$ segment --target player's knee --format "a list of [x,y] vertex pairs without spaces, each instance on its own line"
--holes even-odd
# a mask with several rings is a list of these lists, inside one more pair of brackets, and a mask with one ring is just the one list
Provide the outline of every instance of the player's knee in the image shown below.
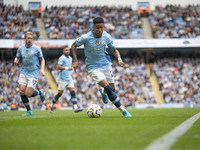
[[116,93],[114,92],[113,91],[112,87],[109,85],[104,88],[108,96],[111,101],[114,101],[117,97]]
[[25,94],[27,97],[31,97],[31,96],[33,92],[29,91],[26,91]]
[[20,95],[22,96],[25,95],[25,91],[20,91]]

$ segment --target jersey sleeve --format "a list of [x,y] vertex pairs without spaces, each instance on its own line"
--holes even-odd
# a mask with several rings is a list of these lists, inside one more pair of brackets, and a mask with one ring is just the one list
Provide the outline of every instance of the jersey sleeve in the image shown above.
[[16,56],[17,58],[21,58],[22,57],[21,54],[21,47],[19,47],[17,51]]
[[58,60],[58,65],[61,65],[62,66],[64,61],[61,56]]
[[38,47],[38,53],[37,54],[39,58],[43,58],[43,56],[42,51],[40,47]]
[[83,43],[84,45],[85,40],[85,36],[82,35],[82,36],[76,39],[75,43],[77,47],[80,47]]
[[109,34],[107,40],[108,45],[107,43],[108,48],[115,48],[115,46],[112,38]]

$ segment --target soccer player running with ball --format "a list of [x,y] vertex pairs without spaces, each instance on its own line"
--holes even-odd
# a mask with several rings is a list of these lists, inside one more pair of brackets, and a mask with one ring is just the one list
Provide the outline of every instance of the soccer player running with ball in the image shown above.
[[66,46],[63,50],[63,55],[59,57],[57,68],[57,69],[61,71],[59,71],[59,75],[57,80],[58,86],[58,92],[51,104],[50,107],[50,112],[53,113],[53,105],[58,101],[59,97],[61,97],[66,86],[70,92],[71,98],[71,100],[73,104],[73,108],[75,113],[82,111],[83,109],[78,107],[77,104],[77,100],[74,88],[74,83],[71,75],[70,72],[71,71],[73,70],[72,65],[72,57],[70,55],[70,49],[67,47]]
[[103,102],[106,104],[108,103],[108,97],[112,103],[121,111],[124,117],[132,117],[130,113],[122,106],[115,92],[114,83],[114,79],[113,75],[110,61],[107,59],[106,50],[106,45],[112,50],[115,56],[118,60],[118,64],[122,67],[124,66],[124,62],[122,60],[118,51],[115,47],[113,43],[112,37],[105,31],[104,30],[104,22],[103,18],[99,17],[96,17],[93,21],[93,30],[83,35],[74,42],[71,47],[73,55],[74,63],[73,65],[75,72],[78,67],[78,61],[77,57],[76,48],[82,45],[84,45],[84,52],[86,57],[85,58],[88,73],[91,78],[97,83],[101,86],[100,91],[102,95]]
[[[26,116],[33,115],[33,114],[29,105],[29,102],[28,97],[34,97],[38,95],[40,95],[40,96],[42,103],[45,99],[45,97],[43,89],[39,90],[41,91],[35,90],[35,88],[37,84],[39,74],[43,76],[45,75],[44,68],[45,64],[45,60],[42,53],[41,48],[32,43],[33,39],[33,33],[29,31],[25,33],[25,45],[20,46],[17,51],[16,56],[14,60],[14,64],[17,65],[20,59],[22,59],[22,65],[20,72],[20,76],[18,81],[19,85],[20,94],[22,101],[25,106],[27,110],[27,112],[22,116]],[[40,70],[39,68],[39,59],[41,63]]]

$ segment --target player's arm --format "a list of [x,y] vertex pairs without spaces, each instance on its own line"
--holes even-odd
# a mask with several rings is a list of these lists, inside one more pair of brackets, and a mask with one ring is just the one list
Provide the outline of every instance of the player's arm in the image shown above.
[[70,71],[74,69],[71,67],[63,67],[63,66],[58,64],[57,67],[58,70],[70,70]]
[[45,74],[44,70],[45,64],[45,59],[43,57],[40,59],[41,61],[40,74],[40,75],[44,76]]
[[77,68],[78,68],[78,63],[77,54],[76,50],[77,52],[76,44],[74,43],[71,45],[71,49],[73,57],[73,63],[74,61],[73,66],[75,73]]
[[118,62],[118,63],[122,68],[124,65],[124,64],[123,60],[122,60],[119,52],[116,48],[112,48],[113,53],[116,58],[117,58]]
[[16,56],[14,60],[14,65],[17,65],[18,64],[21,57],[22,57],[21,54],[21,47],[19,47],[17,51]]
[[17,65],[19,61],[19,58],[17,57],[15,57],[14,61],[14,65]]

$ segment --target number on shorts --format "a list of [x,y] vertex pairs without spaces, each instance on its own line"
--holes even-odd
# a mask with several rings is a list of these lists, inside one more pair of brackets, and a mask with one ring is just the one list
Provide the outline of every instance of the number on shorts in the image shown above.
[[34,87],[37,83],[37,80],[32,80]]

